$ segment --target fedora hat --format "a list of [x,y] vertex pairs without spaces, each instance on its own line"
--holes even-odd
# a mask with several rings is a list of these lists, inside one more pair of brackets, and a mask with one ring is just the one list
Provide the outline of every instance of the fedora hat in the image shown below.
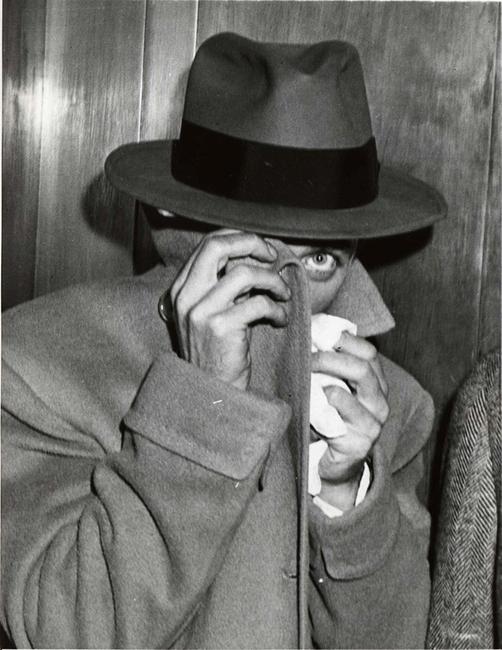
[[179,139],[142,142],[123,145],[109,155],[105,164],[106,175],[113,185],[147,204],[202,222],[275,236],[309,239],[363,238],[404,233],[427,226],[446,215],[446,203],[438,191],[423,182],[395,169],[380,166],[373,134],[361,63],[356,47],[343,41],[329,41],[308,45],[257,42],[232,33],[220,33],[208,39],[200,46],[190,69]]

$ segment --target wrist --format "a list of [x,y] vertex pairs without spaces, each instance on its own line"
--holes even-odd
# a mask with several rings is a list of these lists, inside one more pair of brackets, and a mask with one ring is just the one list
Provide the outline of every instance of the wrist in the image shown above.
[[318,496],[323,500],[332,506],[344,512],[345,512],[355,507],[359,487],[364,467],[363,463],[354,475],[346,481],[334,482],[323,479],[321,481],[321,490]]

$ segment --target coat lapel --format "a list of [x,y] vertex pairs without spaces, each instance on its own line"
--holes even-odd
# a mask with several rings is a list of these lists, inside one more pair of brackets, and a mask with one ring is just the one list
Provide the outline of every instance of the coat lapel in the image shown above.
[[252,369],[251,388],[259,392],[266,390],[290,404],[293,414],[288,430],[288,442],[296,478],[298,513],[298,562],[297,566],[298,584],[298,648],[308,647],[308,614],[307,605],[308,583],[308,542],[307,493],[309,425],[311,354],[311,317],[309,287],[303,267],[287,246],[273,241],[279,253],[275,266],[292,291],[292,298],[288,306],[288,328],[275,329],[266,325],[255,327],[252,334]]

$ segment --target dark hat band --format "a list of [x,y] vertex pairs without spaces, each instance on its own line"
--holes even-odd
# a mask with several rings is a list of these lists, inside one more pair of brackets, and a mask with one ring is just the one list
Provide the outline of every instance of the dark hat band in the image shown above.
[[372,202],[378,195],[378,171],[379,167],[374,136],[360,147],[339,149],[309,149],[273,145],[234,137],[183,120],[180,139],[173,143],[172,162],[172,175],[179,181],[192,187],[217,195],[241,201],[276,204],[313,209],[342,209],[358,207]]

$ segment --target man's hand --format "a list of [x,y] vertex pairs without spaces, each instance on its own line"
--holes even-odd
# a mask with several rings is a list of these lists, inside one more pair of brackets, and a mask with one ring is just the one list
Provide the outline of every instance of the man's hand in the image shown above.
[[336,351],[313,353],[312,370],[334,376],[345,381],[351,389],[351,394],[339,387],[334,386],[325,389],[328,401],[337,410],[347,426],[347,435],[327,440],[328,447],[319,464],[319,472],[322,483],[321,498],[342,510],[346,510],[353,506],[364,462],[380,434],[381,429],[388,417],[389,409],[386,397],[388,389],[375,347],[365,339],[343,332]]
[[171,290],[171,297],[182,356],[203,370],[241,389],[247,389],[250,377],[251,363],[249,348],[250,338],[250,325],[264,319],[276,327],[284,327],[287,323],[287,312],[284,304],[290,297],[290,290],[278,273],[267,267],[237,264],[227,272],[226,265],[231,260],[248,257],[270,264],[277,258],[277,251],[257,235],[226,229],[213,232],[201,241],[176,279]]

